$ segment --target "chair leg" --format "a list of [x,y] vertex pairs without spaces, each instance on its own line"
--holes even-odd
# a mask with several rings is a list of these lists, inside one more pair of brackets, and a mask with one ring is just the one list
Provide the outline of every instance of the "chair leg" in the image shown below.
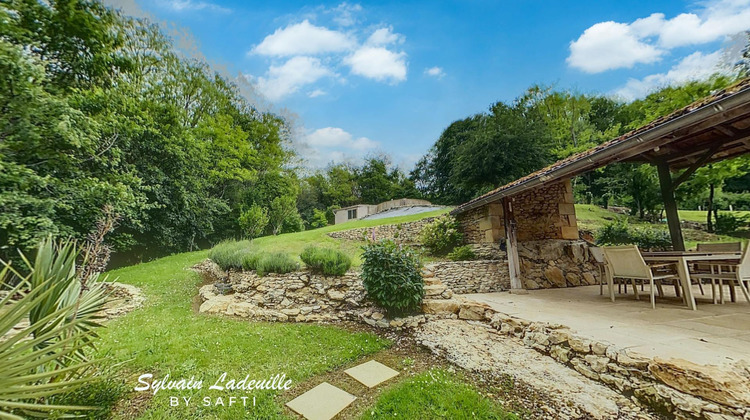
[[699,288],[701,295],[705,295],[702,285],[702,281],[700,279],[698,282]]
[[650,300],[652,309],[655,309],[655,290],[654,281],[652,277],[650,280]]
[[659,281],[657,281],[656,286],[659,297],[663,297],[665,296],[664,293],[661,280]]
[[738,279],[738,282],[743,294],[744,295],[747,302],[750,303],[750,290],[748,290],[748,286],[749,285],[745,284],[746,280],[740,279]]
[[681,297],[681,294],[680,285],[678,281],[674,283],[675,292],[677,297]]
[[720,301],[721,304],[725,304],[724,287],[723,279],[718,279],[718,285],[719,289]]
[[639,292],[637,286],[636,279],[631,279],[632,283],[632,288],[635,295],[635,299],[637,300],[641,299],[639,297]]
[[711,287],[713,304],[717,304],[716,285],[716,279],[711,279]]

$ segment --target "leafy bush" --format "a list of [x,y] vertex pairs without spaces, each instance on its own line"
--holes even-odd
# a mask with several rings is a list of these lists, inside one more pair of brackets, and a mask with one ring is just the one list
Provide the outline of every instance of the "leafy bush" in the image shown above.
[[716,224],[715,229],[717,234],[731,234],[739,230],[740,228],[747,227],[750,222],[747,216],[736,216],[730,213],[723,213],[717,215],[716,220]]
[[373,300],[377,305],[383,308],[390,314],[400,314],[418,309],[424,296],[424,283],[421,274],[422,265],[418,258],[407,248],[401,248],[395,242],[387,240],[373,242],[364,246],[362,273],[363,284],[369,298]]
[[448,215],[444,215],[438,217],[430,223],[425,226],[420,233],[420,241],[430,254],[435,255],[444,255],[450,252],[455,247],[462,243],[463,237],[460,231],[458,222],[452,217]]
[[269,222],[269,217],[267,209],[256,204],[254,204],[247,210],[242,212],[238,220],[240,227],[245,235],[252,239],[261,236]]
[[472,248],[468,244],[463,246],[457,247],[451,252],[447,256],[449,260],[456,261],[462,261],[473,260],[477,258]]
[[258,252],[250,252],[242,255],[242,270],[248,271],[257,270],[258,264],[262,257],[262,254]]
[[631,228],[626,219],[618,219],[612,222],[608,222],[596,233],[596,243],[599,245],[617,245],[636,244],[640,249],[647,250],[669,250],[672,246],[671,238],[669,232],[665,230],[648,227],[644,228]]
[[351,266],[351,260],[349,256],[337,250],[314,247],[307,247],[300,255],[301,259],[312,272],[321,273],[328,276],[343,276]]
[[244,265],[247,255],[251,253],[251,242],[247,241],[234,241],[230,240],[221,242],[212,248],[209,253],[209,258],[222,268],[223,270],[234,269],[239,270],[246,269]]
[[288,254],[281,252],[277,252],[275,253],[265,254],[257,261],[255,269],[259,276],[269,273],[275,273],[282,274],[295,271],[299,268],[299,264]]

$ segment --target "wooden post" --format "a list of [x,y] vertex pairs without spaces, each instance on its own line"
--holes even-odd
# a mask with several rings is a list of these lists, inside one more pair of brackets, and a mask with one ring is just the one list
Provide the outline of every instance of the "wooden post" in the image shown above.
[[675,185],[672,179],[668,162],[660,162],[657,165],[662,198],[664,203],[667,220],[673,247],[675,251],[684,251],[685,249],[681,228],[677,206],[674,196]]
[[523,287],[520,277],[520,266],[518,254],[516,231],[516,224],[511,203],[508,197],[502,198],[503,208],[504,222],[506,237],[506,249],[508,261],[511,290],[511,293],[522,294],[527,293]]

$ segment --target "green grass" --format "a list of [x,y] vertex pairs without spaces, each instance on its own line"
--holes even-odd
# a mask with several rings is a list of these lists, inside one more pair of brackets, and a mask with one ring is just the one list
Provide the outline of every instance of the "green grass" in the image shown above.
[[[333,369],[387,347],[390,342],[368,333],[353,333],[337,327],[308,324],[262,323],[196,314],[192,309],[193,298],[201,281],[199,276],[187,268],[207,258],[206,250],[176,255],[110,272],[110,278],[119,277],[119,281],[139,286],[148,297],[144,307],[113,321],[101,333],[98,355],[104,359],[106,367],[122,362],[121,370],[126,373],[125,384],[129,390],[138,385],[137,376],[149,372],[161,379],[167,374],[172,378],[201,378],[205,381],[203,389],[195,391],[161,391],[149,402],[145,392],[129,392],[124,403],[125,411],[145,400],[146,409],[137,418],[177,419],[194,418],[236,419],[241,418],[284,418],[282,407],[271,392],[249,391],[249,397],[255,396],[257,405],[246,410],[240,406],[203,408],[198,402],[204,397],[228,396],[221,391],[207,390],[223,372],[240,380],[249,374],[251,378],[261,379],[283,372],[296,383],[310,377]],[[169,395],[192,397],[191,406],[169,407]],[[74,396],[69,397],[71,403],[86,399]],[[98,400],[107,401],[106,396],[99,396]],[[244,395],[239,390],[231,395]]]
[[432,369],[396,384],[385,391],[380,395],[373,407],[366,410],[361,419],[372,420],[389,418],[418,419],[517,419],[515,415],[504,410],[501,405],[484,396],[475,388],[464,381],[460,376],[441,369]]
[[[443,209],[412,215],[372,220],[358,220],[306,231],[257,238],[252,241],[253,248],[265,253],[282,252],[288,253],[299,260],[299,256],[305,248],[312,245],[339,250],[352,258],[352,267],[359,267],[361,263],[361,246],[364,242],[356,241],[342,241],[329,237],[327,233],[338,231],[359,228],[373,227],[381,225],[403,223],[410,222],[447,213],[451,209]],[[251,241],[238,241],[249,248]]]
[[[666,224],[654,224],[641,220],[636,217],[618,214],[595,205],[576,204],[576,215],[579,228],[595,232],[607,222],[611,221],[619,217],[627,217],[629,224],[642,227],[649,226],[660,229],[667,229]],[[685,241],[686,249],[695,249],[697,243],[747,241],[747,238],[724,235],[719,235],[699,230],[683,228],[683,234]],[[705,223],[706,211],[688,210],[679,210],[680,219],[683,220]],[[750,212],[744,211],[734,211],[733,214],[737,215],[750,214]]]

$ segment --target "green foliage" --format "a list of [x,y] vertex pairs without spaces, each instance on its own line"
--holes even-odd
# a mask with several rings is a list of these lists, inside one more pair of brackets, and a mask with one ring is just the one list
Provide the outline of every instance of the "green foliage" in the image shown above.
[[300,255],[301,259],[312,272],[321,273],[328,276],[341,276],[345,274],[351,266],[351,258],[347,255],[337,250],[326,248],[322,248],[311,246],[305,249]]
[[295,259],[287,253],[281,252],[275,252],[273,253],[267,253],[262,255],[257,261],[255,269],[260,276],[270,273],[275,273],[282,274],[292,272],[299,269],[299,265]]
[[49,2],[14,1],[0,6],[0,104],[0,242],[0,256],[8,257],[16,247],[29,250],[48,235],[82,237],[91,230],[105,205],[111,204],[123,219],[111,238],[118,251],[127,250],[139,257],[193,248],[237,233],[242,210],[256,204],[264,204],[281,195],[296,195],[295,179],[285,167],[292,155],[284,148],[285,124],[280,118],[254,109],[232,81],[220,76],[201,61],[185,59],[173,51],[172,42],[147,20],[131,20],[95,1],[65,0]]
[[505,420],[518,419],[516,415],[508,412],[498,403],[489,398],[483,396],[481,392],[470,385],[459,375],[440,369],[432,369],[413,376],[387,389],[380,395],[372,408],[366,409],[363,418],[368,420],[400,418],[417,419],[458,419],[471,418],[493,420]]
[[422,266],[417,256],[412,253],[408,248],[403,248],[392,241],[385,240],[377,242],[368,243],[364,248],[363,256],[362,273],[363,284],[369,298],[390,314],[401,314],[418,309],[424,296],[424,283],[421,273]]
[[248,256],[254,254],[251,248],[251,242],[247,241],[239,241],[230,240],[221,242],[212,248],[207,256],[224,270],[234,269],[237,270],[248,269],[248,265],[255,265]]
[[469,245],[465,245],[463,246],[459,246],[455,248],[451,252],[447,254],[447,259],[454,261],[464,261],[473,260],[477,258],[471,246]]
[[641,250],[669,250],[672,246],[671,238],[668,231],[651,227],[631,228],[625,218],[619,218],[614,221],[605,223],[602,228],[597,231],[596,236],[596,243],[599,245],[617,245],[636,244]]
[[240,228],[248,238],[252,239],[261,236],[265,230],[269,222],[269,218],[267,209],[256,204],[254,204],[247,210],[242,212],[238,220]]
[[290,196],[281,196],[273,199],[270,204],[269,218],[269,222],[273,235],[277,235],[284,232],[295,232],[303,229],[302,223],[296,205],[294,197]]
[[460,230],[460,227],[456,219],[448,215],[444,215],[437,218],[422,228],[419,236],[420,242],[432,255],[444,255],[450,252],[457,246],[461,244],[463,240],[463,236]]
[[[24,275],[11,269],[9,264],[3,262],[3,267],[0,271],[0,284],[8,284],[11,274],[21,279],[5,297],[1,298],[0,337],[4,337],[0,350],[0,358],[3,362],[3,373],[0,377],[0,418],[21,418],[25,416],[42,417],[54,410],[68,411],[86,408],[64,404],[57,406],[49,405],[49,399],[60,394],[74,391],[78,387],[91,383],[94,363],[88,356],[96,338],[97,318],[105,301],[102,286],[94,277],[85,285],[76,275],[75,260],[79,255],[72,243],[55,244],[51,241],[46,241],[41,244],[34,263],[29,265],[30,274]],[[12,330],[26,318],[30,324],[19,331]]]
[[317,209],[313,209],[313,215],[310,221],[310,226],[314,229],[324,227],[328,225],[328,215],[326,211]]
[[721,234],[725,235],[732,234],[743,228],[747,227],[750,223],[750,216],[746,215],[736,215],[729,213],[719,213],[716,218],[716,224],[715,229],[717,234]]

